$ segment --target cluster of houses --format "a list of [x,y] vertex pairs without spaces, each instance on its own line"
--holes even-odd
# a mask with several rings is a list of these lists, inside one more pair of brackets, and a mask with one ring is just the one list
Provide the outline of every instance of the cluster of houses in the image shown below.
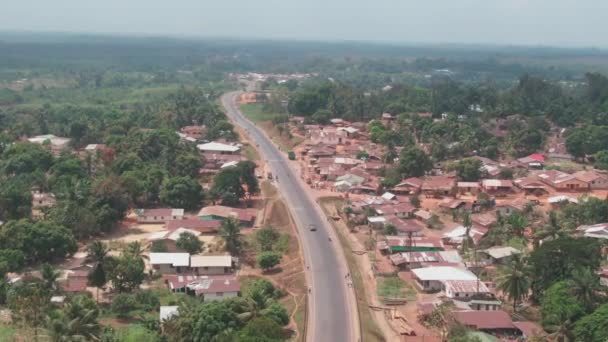
[[[349,202],[347,215],[356,230],[381,232],[383,237],[376,241],[376,247],[394,269],[407,272],[415,285],[422,291],[437,294],[436,300],[417,303],[421,319],[447,299],[455,304],[454,318],[460,323],[472,329],[496,336],[515,339],[544,334],[543,330],[534,323],[513,321],[508,313],[501,309],[503,304],[497,293],[493,282],[480,279],[479,274],[486,269],[495,269],[523,251],[509,246],[496,246],[475,250],[474,261],[468,254],[466,260],[460,252],[463,243],[471,241],[476,246],[501,216],[505,217],[516,212],[522,213],[535,206],[549,210],[569,202],[577,203],[583,194],[604,198],[608,195],[608,174],[592,169],[570,173],[546,168],[551,162],[543,155],[537,153],[507,162],[499,162],[485,157],[473,156],[480,161],[482,178],[478,181],[459,181],[455,172],[446,172],[442,164],[437,164],[428,175],[404,179],[392,188],[381,187],[383,172],[391,166],[383,162],[387,152],[386,148],[372,142],[365,123],[351,123],[341,119],[333,119],[329,125],[304,125],[303,118],[293,117],[293,121],[300,127],[304,127],[307,139],[298,151],[303,179],[314,188],[340,192]],[[578,227],[579,236],[608,239],[608,223]],[[467,227],[453,219],[462,209],[471,212],[471,226]],[[386,112],[380,119],[387,126],[396,119]],[[510,169],[516,176],[513,180],[502,177],[504,169]],[[604,271],[601,282],[608,284],[608,273]],[[415,206],[410,199],[414,197],[418,198]],[[560,160],[572,160],[563,156],[558,156]],[[428,230],[437,226],[443,230]]]
[[182,292],[199,296],[203,296],[203,300],[213,300],[238,296],[240,287],[235,271],[239,260],[229,255],[192,255],[179,249],[176,243],[182,233],[188,233],[198,237],[211,236],[217,233],[223,221],[230,218],[238,220],[243,227],[253,227],[257,213],[255,209],[246,209],[215,205],[203,207],[196,216],[187,217],[182,209],[171,208],[139,209],[135,210],[138,222],[144,224],[163,224],[164,229],[148,234],[146,240],[149,246],[160,245],[164,252],[150,252],[149,257],[149,266],[151,271],[161,275],[170,290],[176,292]]

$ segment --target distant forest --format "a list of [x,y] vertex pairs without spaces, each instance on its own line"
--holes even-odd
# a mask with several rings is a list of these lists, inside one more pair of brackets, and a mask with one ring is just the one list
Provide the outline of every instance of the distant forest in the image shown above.
[[0,80],[17,79],[32,71],[56,73],[61,72],[73,73],[94,72],[98,70],[155,72],[160,81],[173,82],[171,71],[179,70],[195,73],[206,80],[221,76],[223,72],[244,72],[249,71],[283,73],[288,72],[315,72],[346,81],[353,81],[358,87],[377,87],[388,80],[397,81],[424,82],[424,76],[439,70],[449,70],[452,78],[459,81],[472,82],[490,79],[505,87],[517,80],[523,73],[538,74],[552,80],[582,80],[585,72],[608,72],[608,51],[589,49],[571,49],[540,47],[518,47],[450,45],[395,45],[354,42],[300,42],[278,41],[189,39],[62,34],[18,34],[0,33]]

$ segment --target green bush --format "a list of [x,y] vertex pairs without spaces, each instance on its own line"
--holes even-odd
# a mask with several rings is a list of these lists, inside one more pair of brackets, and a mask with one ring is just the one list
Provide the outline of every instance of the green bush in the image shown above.
[[289,160],[295,160],[296,158],[295,152],[294,151],[290,151],[289,150],[288,155]]

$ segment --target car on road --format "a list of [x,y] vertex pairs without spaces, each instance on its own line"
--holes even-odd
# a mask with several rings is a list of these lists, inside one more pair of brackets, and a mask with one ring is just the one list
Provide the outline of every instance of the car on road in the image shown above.
[[308,227],[309,230],[313,232],[317,231],[317,227],[313,224],[309,224]]

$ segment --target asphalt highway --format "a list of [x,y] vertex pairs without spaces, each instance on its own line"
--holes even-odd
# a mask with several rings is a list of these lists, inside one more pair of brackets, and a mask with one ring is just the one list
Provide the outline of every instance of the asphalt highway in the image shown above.
[[[223,95],[221,101],[230,119],[246,131],[251,141],[257,144],[261,157],[268,162],[273,175],[279,177],[275,182],[287,204],[296,223],[299,233],[306,265],[306,277],[310,290],[307,341],[322,342],[356,342],[360,340],[355,295],[353,289],[347,285],[348,281],[347,277],[348,271],[342,249],[332,228],[318,206],[304,187],[306,186],[289,166],[285,151],[281,152],[263,132],[253,123],[245,118],[239,109],[236,99],[240,92],[231,92]],[[316,228],[314,232],[309,229],[310,224]]]

